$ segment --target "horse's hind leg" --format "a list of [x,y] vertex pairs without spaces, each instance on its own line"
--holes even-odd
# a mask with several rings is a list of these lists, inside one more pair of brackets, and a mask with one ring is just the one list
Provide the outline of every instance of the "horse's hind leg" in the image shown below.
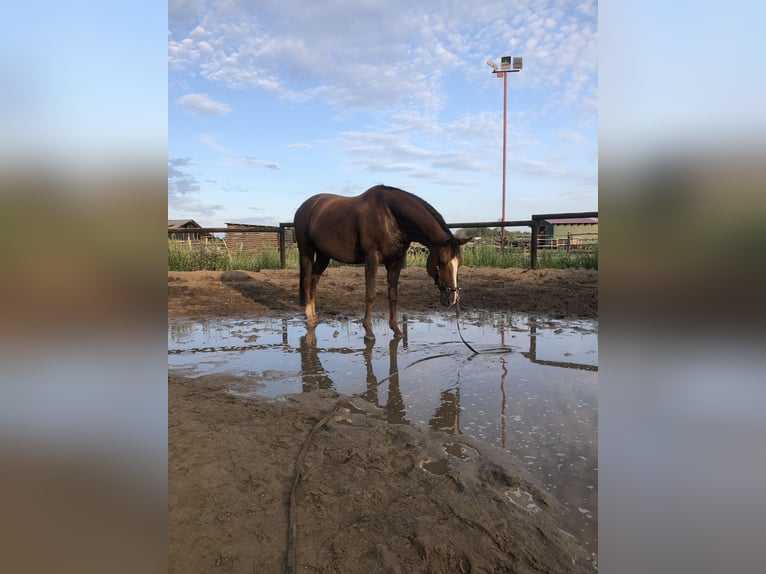
[[317,321],[315,305],[316,297],[316,289],[321,275],[328,266],[330,259],[322,253],[316,252],[316,261],[307,260],[305,272],[303,267],[304,263],[303,258],[301,261],[303,278],[302,279],[306,295],[306,312],[307,324],[311,326],[315,325]]
[[389,308],[389,325],[396,339],[404,336],[399,328],[397,320],[398,312],[398,283],[400,272],[404,265],[406,260],[406,253],[403,258],[394,262],[386,264],[387,273]]
[[313,253],[311,254],[307,253],[304,248],[299,248],[299,299],[300,305],[305,306],[307,302],[310,284],[310,271],[313,264]]
[[372,308],[376,294],[376,275],[379,262],[377,256],[373,254],[368,254],[365,266],[365,315],[363,321],[365,332],[364,338],[370,341],[374,340],[375,336],[372,327]]
[[312,270],[314,263],[314,253],[300,252],[300,283],[299,287],[300,295],[300,303],[305,306],[306,321],[308,326],[314,326],[316,323],[315,298],[312,286],[313,281]]

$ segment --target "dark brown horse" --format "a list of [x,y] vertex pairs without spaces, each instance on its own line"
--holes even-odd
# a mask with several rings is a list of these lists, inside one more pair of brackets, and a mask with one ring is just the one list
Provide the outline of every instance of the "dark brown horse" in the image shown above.
[[375,281],[378,266],[382,263],[387,269],[389,309],[389,325],[396,337],[403,336],[397,324],[398,280],[411,242],[416,241],[428,247],[427,271],[441,291],[440,300],[444,306],[451,306],[456,302],[458,294],[458,269],[461,263],[460,246],[469,240],[455,238],[441,215],[429,204],[411,193],[395,188],[378,185],[355,197],[347,197],[330,194],[315,195],[305,201],[296,212],[294,222],[300,257],[300,300],[305,309],[307,323],[310,327],[316,324],[315,300],[317,283],[331,259],[346,263],[364,263],[366,286],[365,296],[366,310],[363,322],[366,340],[375,338],[372,328],[371,311],[376,292]]

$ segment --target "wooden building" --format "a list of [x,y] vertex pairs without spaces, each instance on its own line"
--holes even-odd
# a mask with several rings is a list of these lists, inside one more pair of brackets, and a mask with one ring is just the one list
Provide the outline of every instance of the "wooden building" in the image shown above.
[[[227,231],[225,235],[225,241],[228,248],[231,253],[239,252],[250,253],[252,254],[264,251],[279,250],[279,235],[281,228],[277,226],[269,226],[234,223],[226,223],[227,228],[232,228],[232,231]],[[254,231],[241,232],[237,232],[235,228],[246,228]]]
[[[172,233],[168,234],[169,239],[178,240],[190,240],[196,242],[198,242],[204,239],[210,239],[213,237],[210,233],[202,232],[181,233],[176,234]],[[168,219],[168,228],[199,229],[203,228],[197,222],[191,219]]]
[[598,244],[598,218],[592,217],[590,218],[569,218],[540,220],[538,228],[538,245],[543,248],[559,248],[586,247]]

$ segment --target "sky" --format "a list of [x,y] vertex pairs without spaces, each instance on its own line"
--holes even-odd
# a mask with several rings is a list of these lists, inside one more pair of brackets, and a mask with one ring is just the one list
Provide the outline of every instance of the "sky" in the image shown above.
[[379,183],[409,190],[432,204],[448,222],[499,221],[502,213],[503,82],[485,62],[507,56],[523,56],[523,71],[508,75],[506,220],[526,219],[533,213],[590,211],[598,208],[597,3],[593,1],[524,0],[513,2],[489,0],[476,4],[456,1],[342,0],[303,2],[280,0],[170,0],[168,15],[168,218],[192,218],[204,226],[220,226],[227,222],[268,224],[290,221],[302,201],[319,192],[354,196]]

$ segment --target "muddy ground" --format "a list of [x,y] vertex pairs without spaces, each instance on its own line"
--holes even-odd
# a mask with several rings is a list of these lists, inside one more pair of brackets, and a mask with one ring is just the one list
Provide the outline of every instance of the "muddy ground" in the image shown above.
[[[461,436],[457,437],[384,422],[368,402],[323,391],[271,400],[237,398],[227,393],[233,381],[227,374],[190,379],[171,372],[168,379],[169,417],[168,439],[169,475],[169,564],[171,572],[282,572],[288,556],[294,559],[295,572],[349,573],[551,572],[593,572],[595,558],[559,527],[562,508],[508,453]],[[462,309],[524,312],[555,318],[597,318],[597,272],[582,270],[541,270],[461,269]],[[172,318],[253,317],[299,313],[296,270],[266,270],[259,272],[169,272],[168,314]],[[356,267],[328,268],[318,287],[317,306],[319,318],[362,315],[364,287],[363,269]],[[400,311],[444,310],[438,303],[438,292],[422,268],[404,269],[400,284]],[[308,445],[293,499],[295,537],[288,543],[289,510],[296,462],[303,446]],[[377,311],[385,314],[385,273],[379,273]],[[391,333],[378,331],[377,336],[389,339]],[[330,412],[326,424],[312,430]]]

